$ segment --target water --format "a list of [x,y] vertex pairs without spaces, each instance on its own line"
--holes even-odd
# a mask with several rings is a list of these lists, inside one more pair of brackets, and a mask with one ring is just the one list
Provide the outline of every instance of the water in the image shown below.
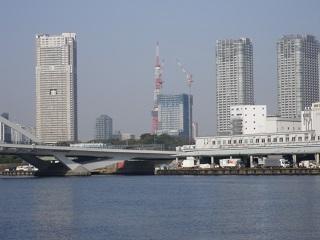
[[94,176],[90,177],[44,178],[0,178],[0,239],[44,239],[48,240],[59,239],[93,239],[124,240],[128,239],[155,240],[175,239],[194,240],[219,239],[223,240],[248,239],[266,240],[275,239],[287,240],[298,239],[320,239],[320,177],[315,176],[154,176]]

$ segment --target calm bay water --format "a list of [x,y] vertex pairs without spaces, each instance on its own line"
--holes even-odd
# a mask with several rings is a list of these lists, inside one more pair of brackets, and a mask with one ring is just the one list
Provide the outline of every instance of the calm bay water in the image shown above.
[[48,240],[59,239],[73,239],[77,240],[88,239],[137,239],[141,240],[188,239],[202,240],[209,239],[219,239],[224,240],[233,239],[261,239],[265,240],[276,239],[286,240],[299,239],[320,239],[320,177],[316,176],[193,176],[93,176],[89,177],[44,178],[0,178],[0,239],[44,239]]

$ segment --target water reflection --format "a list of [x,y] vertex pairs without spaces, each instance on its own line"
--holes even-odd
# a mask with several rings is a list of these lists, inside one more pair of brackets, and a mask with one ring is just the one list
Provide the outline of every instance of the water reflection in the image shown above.
[[73,196],[73,186],[66,178],[61,185],[62,178],[59,178],[58,181],[49,181],[52,179],[43,179],[43,181],[38,184],[37,188],[34,188],[31,194],[33,199],[34,207],[32,214],[32,218],[34,230],[34,239],[44,240],[45,239],[49,240],[60,239],[73,239],[75,220],[74,210],[73,204],[75,200]]

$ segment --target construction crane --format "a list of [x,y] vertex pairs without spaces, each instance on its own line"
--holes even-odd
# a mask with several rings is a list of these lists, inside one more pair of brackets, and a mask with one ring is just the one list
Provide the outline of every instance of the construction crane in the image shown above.
[[186,78],[187,84],[189,88],[189,94],[191,94],[191,89],[193,81],[192,76],[192,74],[186,70],[182,63],[178,60],[180,59],[177,59],[177,64],[185,75],[186,75]]
[[186,80],[189,90],[188,99],[189,111],[188,109],[189,115],[189,134],[188,138],[190,144],[192,140],[192,115],[191,110],[192,112],[191,105],[191,90],[193,81],[191,73],[185,69],[184,65],[177,59],[177,64],[182,71],[185,75],[186,76]]

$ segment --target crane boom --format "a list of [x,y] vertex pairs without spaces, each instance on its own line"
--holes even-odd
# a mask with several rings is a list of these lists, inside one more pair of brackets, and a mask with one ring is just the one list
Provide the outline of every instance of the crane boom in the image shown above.
[[187,71],[183,65],[179,60],[178,58],[177,60],[177,64],[185,75],[186,75],[186,80],[189,87],[190,89],[191,87],[193,82],[192,75],[189,71]]

